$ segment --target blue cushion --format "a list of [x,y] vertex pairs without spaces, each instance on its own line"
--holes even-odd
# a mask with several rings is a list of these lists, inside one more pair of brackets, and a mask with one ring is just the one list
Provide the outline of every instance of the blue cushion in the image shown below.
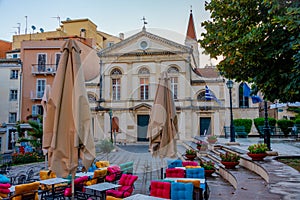
[[204,179],[205,177],[205,172],[204,168],[188,168],[190,169],[186,169],[186,178],[200,178]]
[[182,161],[180,160],[168,159],[170,160],[167,160],[168,169],[169,168],[182,167],[183,165],[182,166]]
[[0,183],[10,183],[10,182],[9,178],[8,178],[5,176],[1,174],[0,175]]
[[192,200],[193,198],[193,187],[194,187],[192,183],[188,183],[174,182],[171,185],[171,199],[186,200]]

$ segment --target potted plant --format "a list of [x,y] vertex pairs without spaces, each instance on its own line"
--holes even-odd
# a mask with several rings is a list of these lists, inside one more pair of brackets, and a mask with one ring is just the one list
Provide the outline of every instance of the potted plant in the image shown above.
[[200,164],[200,166],[204,168],[205,172],[206,177],[207,176],[211,176],[213,172],[214,173],[215,171],[214,162],[210,161],[201,161]]
[[200,141],[202,140],[199,141],[195,144],[197,144],[197,149],[201,151],[206,151],[208,147],[208,144],[204,141]]
[[248,147],[249,153],[248,151],[247,155],[252,158],[253,161],[262,161],[268,154],[266,153],[268,150],[267,144],[261,143],[257,143],[259,144],[253,144]]
[[220,155],[221,159],[221,163],[225,166],[226,169],[234,169],[236,165],[240,164],[239,163],[240,157],[238,154],[229,152],[224,153],[226,154],[221,153]]
[[211,144],[213,144],[217,142],[217,137],[213,135],[209,135],[207,138],[207,141]]
[[197,152],[195,150],[191,149],[187,149],[186,152],[185,156],[187,159],[192,161],[193,160],[194,160],[197,155]]

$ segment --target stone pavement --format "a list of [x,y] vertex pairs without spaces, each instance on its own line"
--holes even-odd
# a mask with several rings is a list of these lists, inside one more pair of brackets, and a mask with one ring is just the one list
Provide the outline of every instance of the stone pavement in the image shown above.
[[[166,159],[161,160],[157,158],[152,158],[151,154],[148,151],[148,143],[135,143],[137,144],[117,145],[116,150],[108,155],[108,160],[113,164],[118,164],[130,161],[134,161],[134,174],[138,175],[139,177],[135,185],[135,193],[140,193],[149,194],[150,179],[151,180],[160,178],[161,165],[165,168],[166,164]],[[265,197],[268,199],[300,199],[300,173],[297,171],[269,157],[264,161],[259,163],[267,170],[270,176],[269,183],[266,183],[266,187],[268,191],[260,190],[260,197]],[[250,185],[246,188],[239,188],[236,190],[227,182],[222,179],[218,174],[214,174],[214,176],[208,179],[208,183],[211,192],[210,199],[260,199],[255,195],[258,190],[255,186],[255,181],[263,181],[263,179],[244,180]],[[300,143],[290,139],[279,138],[277,139],[271,139],[271,149],[278,152],[279,156],[294,155],[300,155]],[[232,148],[238,148],[246,152],[248,145],[259,142],[263,142],[263,139],[259,138],[245,138],[236,140],[240,143],[240,146],[235,146]],[[38,175],[39,170],[45,166],[43,162],[38,164],[33,164],[13,167],[12,173],[17,174],[21,172],[25,172],[30,167],[34,167],[36,171],[36,175]],[[245,190],[246,189],[252,191],[251,196],[239,196],[241,190]],[[99,153],[97,153],[97,160],[107,160],[106,156]],[[223,144],[227,143],[230,139],[219,138],[218,143]],[[177,148],[182,150],[183,146],[179,144]]]

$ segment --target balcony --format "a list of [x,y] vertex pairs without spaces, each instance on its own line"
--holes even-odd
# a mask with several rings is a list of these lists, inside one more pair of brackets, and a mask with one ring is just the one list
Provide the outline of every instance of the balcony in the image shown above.
[[32,90],[31,92],[30,90],[30,99],[33,101],[37,100],[41,100],[43,96],[43,92],[44,94],[43,90],[41,93],[40,91],[38,92]]
[[33,64],[32,67],[32,74],[35,75],[50,75],[54,76],[56,73],[57,69],[57,65],[55,64],[44,64],[46,65]]

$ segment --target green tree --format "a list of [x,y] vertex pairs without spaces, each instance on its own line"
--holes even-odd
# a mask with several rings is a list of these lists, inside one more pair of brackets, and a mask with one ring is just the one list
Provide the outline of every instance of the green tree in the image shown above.
[[224,76],[239,81],[244,81],[255,84],[264,95],[264,98],[271,101],[278,99],[284,102],[292,102],[300,100],[300,19],[300,10],[299,1],[294,1],[276,0],[272,1],[266,0],[212,0],[205,4],[205,9],[210,11],[211,15],[211,19],[203,22],[202,25],[206,31],[198,42],[212,58],[222,57],[217,67]]
[[43,133],[42,116],[38,116],[38,121],[29,120],[28,122],[32,129],[31,131],[28,131],[28,135],[33,137],[33,138],[30,142],[34,148],[35,147],[37,149],[41,148]]

